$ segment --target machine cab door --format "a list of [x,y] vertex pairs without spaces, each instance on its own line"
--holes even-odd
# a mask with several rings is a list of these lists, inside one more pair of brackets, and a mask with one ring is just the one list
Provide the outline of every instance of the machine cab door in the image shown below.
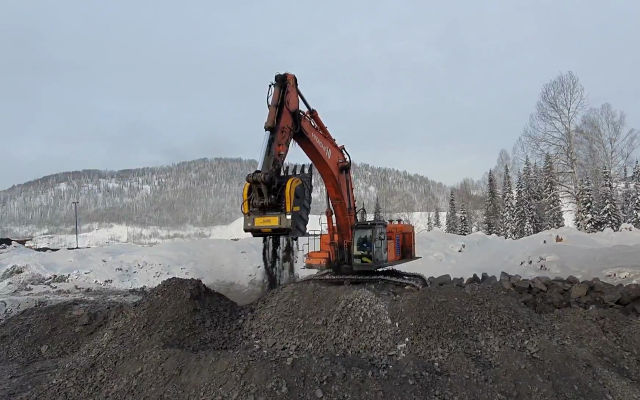
[[387,262],[387,244],[386,223],[382,221],[357,222],[354,228],[353,245],[353,266],[354,270],[374,269]]

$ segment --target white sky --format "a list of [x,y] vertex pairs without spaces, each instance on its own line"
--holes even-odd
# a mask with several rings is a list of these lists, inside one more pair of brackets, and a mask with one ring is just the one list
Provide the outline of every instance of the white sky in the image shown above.
[[533,110],[541,86],[562,71],[573,70],[584,84],[592,106],[606,101],[627,113],[628,126],[640,128],[640,1],[476,1],[426,2],[326,1],[318,2],[234,1],[12,1],[0,1],[0,189],[55,172],[90,168],[115,169],[164,164],[203,157],[227,156],[257,158],[263,138],[266,88],[276,72],[295,72],[303,92],[322,117],[340,144],[346,145],[354,160],[416,172],[450,184],[466,176],[477,177],[493,166],[500,147],[510,149]]

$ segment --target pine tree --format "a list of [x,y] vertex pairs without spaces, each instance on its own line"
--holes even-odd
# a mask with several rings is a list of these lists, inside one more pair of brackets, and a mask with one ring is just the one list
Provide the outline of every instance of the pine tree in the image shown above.
[[532,168],[528,157],[526,157],[522,172],[522,193],[521,202],[523,207],[520,223],[522,223],[522,230],[523,236],[528,236],[536,232],[534,227],[535,221],[535,204],[533,198]]
[[530,168],[525,181],[525,186],[529,194],[531,209],[530,215],[531,221],[530,221],[534,234],[542,231],[544,226],[544,217],[543,188],[541,172],[536,163]]
[[635,228],[640,229],[640,164],[636,161],[633,173],[633,181],[634,185],[633,190],[631,205],[633,215],[631,221],[632,224]]
[[576,199],[576,206],[574,212],[574,225],[578,230],[586,232],[585,222],[586,218],[586,210],[584,204],[586,181],[583,177],[579,182],[577,186]]
[[458,219],[456,210],[455,199],[453,189],[450,194],[449,204],[449,208],[447,213],[446,222],[445,232],[449,233],[458,234]]
[[543,229],[545,230],[563,227],[564,225],[564,221],[559,193],[555,173],[551,156],[547,152],[545,159],[543,170],[543,190],[544,222]]
[[500,234],[501,231],[500,226],[500,199],[497,190],[493,172],[489,169],[488,180],[487,197],[485,203],[484,226],[484,232],[489,235],[496,234]]
[[574,222],[577,228],[578,229],[584,232],[591,233],[597,231],[597,219],[595,213],[595,206],[592,189],[592,184],[588,177],[586,177],[580,181],[577,197],[577,204]]
[[619,230],[621,223],[621,219],[620,212],[617,205],[616,199],[616,195],[611,174],[607,167],[604,167],[602,171],[602,182],[600,190],[599,219],[599,229],[602,230],[609,227],[615,231]]
[[438,228],[442,228],[442,225],[440,216],[440,212],[441,212],[438,206],[436,206],[434,213],[434,226]]
[[378,197],[376,196],[375,206],[374,213],[374,220],[379,221],[384,221],[384,218],[382,214],[381,206],[380,206]]
[[530,197],[525,185],[525,180],[523,174],[519,172],[517,178],[516,186],[515,217],[515,238],[519,238],[533,234],[533,228],[531,224],[531,212]]
[[500,234],[506,238],[515,238],[516,227],[515,226],[515,202],[510,175],[509,169],[507,165],[505,165],[502,188],[501,205],[502,210],[501,214],[501,222],[500,224],[501,230]]
[[433,220],[431,214],[432,213],[427,212],[427,231],[432,231],[433,229]]
[[466,211],[464,204],[462,204],[460,208],[460,218],[459,216],[460,221],[459,228],[459,232],[457,232],[461,235],[467,235],[471,233],[471,227],[470,220]]
[[633,217],[633,190],[630,183],[633,177],[629,177],[627,167],[625,164],[623,172],[623,185],[621,210],[622,223],[632,223]]

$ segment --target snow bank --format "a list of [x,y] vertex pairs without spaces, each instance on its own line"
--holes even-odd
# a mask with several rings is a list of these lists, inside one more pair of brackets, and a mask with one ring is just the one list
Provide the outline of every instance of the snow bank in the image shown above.
[[[251,236],[243,231],[243,219],[239,218],[227,225],[204,227],[185,226],[180,228],[150,227],[143,227],[115,224],[95,224],[83,225],[80,229],[78,243],[79,247],[93,247],[109,245],[116,243],[156,244],[174,240],[186,240],[207,238],[212,239],[224,239],[247,238]],[[73,234],[41,234],[33,237],[27,246],[39,248],[45,247],[52,248],[64,248],[75,247],[76,243],[75,233]]]
[[479,274],[485,272],[491,275],[498,275],[502,271],[527,277],[544,275],[548,277],[573,275],[581,279],[590,279],[596,277],[612,283],[640,283],[640,230],[615,232],[610,231],[588,234],[566,227],[536,234],[522,239],[514,240],[477,233],[466,236],[451,235],[438,230],[419,233],[416,238],[417,253],[422,259],[402,265],[401,269],[430,276],[449,274],[453,276],[468,277],[475,273]]
[[[210,229],[211,234],[233,239],[208,239],[174,240],[151,246],[128,244],[113,244],[100,247],[52,252],[39,252],[17,245],[0,249],[0,305],[14,302],[21,296],[32,302],[40,296],[44,298],[87,291],[126,289],[155,286],[169,277],[196,278],[235,301],[245,303],[257,299],[264,291],[264,274],[261,257],[262,240],[250,237],[236,238],[243,231],[240,219],[229,226]],[[527,277],[545,275],[551,277],[573,275],[581,279],[599,278],[612,283],[640,283],[640,230],[608,231],[592,234],[583,233],[571,228],[560,228],[517,240],[511,240],[477,233],[467,236],[450,235],[439,230],[419,232],[416,236],[417,255],[423,258],[413,262],[402,264],[397,268],[429,276],[450,275],[454,277],[466,277],[484,272],[497,276],[502,271]],[[303,237],[300,241],[298,274],[304,276],[316,271],[301,269],[304,253],[309,250]],[[312,216],[308,229],[320,229],[318,216]]]
[[262,292],[264,274],[261,264],[261,241],[252,239],[237,240],[203,239],[204,240],[174,241],[152,246],[144,246],[129,244],[117,244],[102,247],[73,250],[64,249],[56,252],[37,252],[21,246],[13,246],[0,253],[0,298],[26,290],[31,293],[38,292],[108,288],[113,289],[126,289],[155,286],[170,277],[198,278],[209,286],[235,300],[243,302],[255,300]]

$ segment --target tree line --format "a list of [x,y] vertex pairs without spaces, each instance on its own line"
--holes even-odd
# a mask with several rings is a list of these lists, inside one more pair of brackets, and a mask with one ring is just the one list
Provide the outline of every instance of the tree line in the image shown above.
[[[627,127],[624,112],[616,110],[608,103],[590,107],[584,89],[575,73],[565,72],[543,85],[536,107],[511,153],[501,149],[496,165],[484,178],[484,204],[476,210],[480,214],[472,225],[468,222],[469,206],[463,199],[458,210],[454,191],[450,195],[446,232],[468,234],[472,229],[515,239],[547,229],[563,226],[562,203],[574,211],[574,224],[580,231],[593,232],[610,228],[618,231],[624,222],[640,228],[640,174],[637,161],[633,164],[638,148],[638,131]],[[518,171],[513,182],[510,171]]]

